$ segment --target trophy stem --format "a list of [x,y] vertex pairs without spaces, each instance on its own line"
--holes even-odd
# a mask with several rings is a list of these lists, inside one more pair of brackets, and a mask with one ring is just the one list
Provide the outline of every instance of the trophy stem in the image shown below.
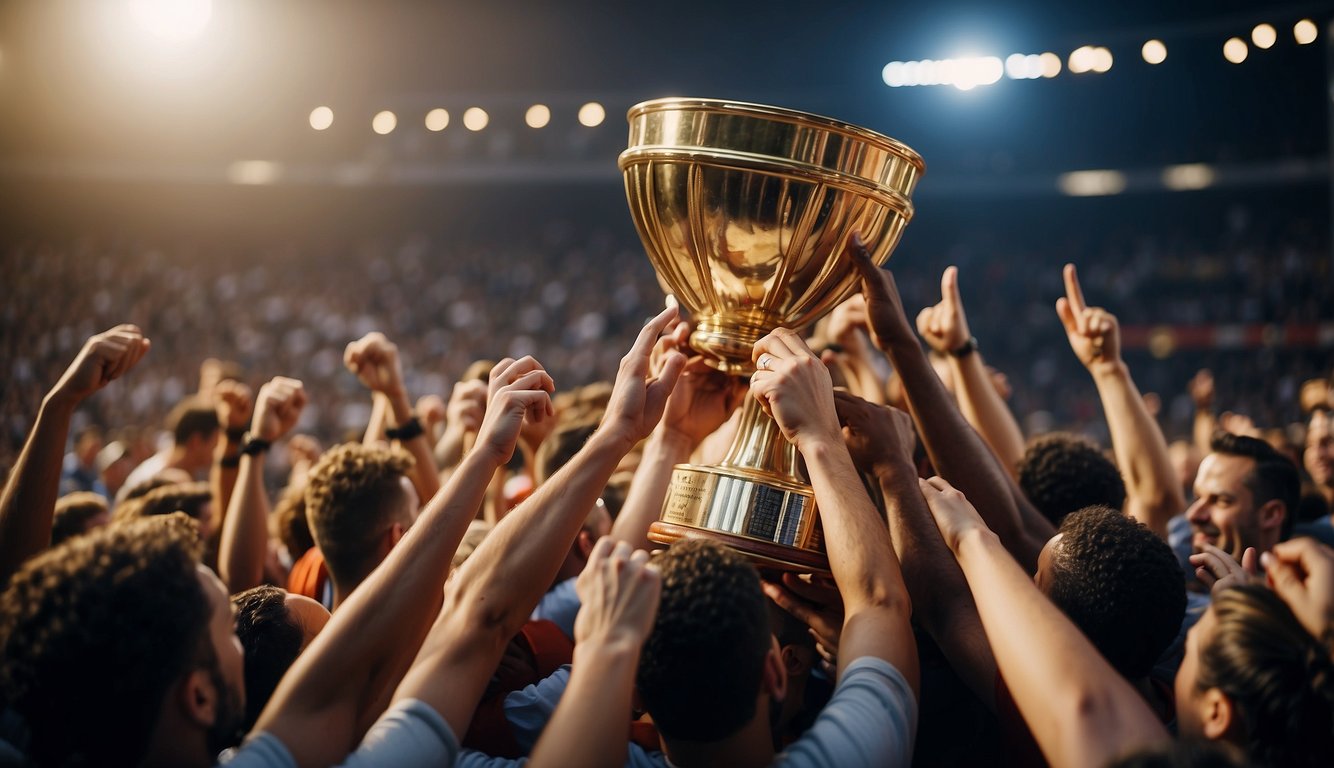
[[741,418],[736,435],[720,466],[747,469],[777,476],[791,483],[807,484],[798,471],[796,447],[785,438],[775,420],[765,413],[757,398],[747,396],[743,405]]

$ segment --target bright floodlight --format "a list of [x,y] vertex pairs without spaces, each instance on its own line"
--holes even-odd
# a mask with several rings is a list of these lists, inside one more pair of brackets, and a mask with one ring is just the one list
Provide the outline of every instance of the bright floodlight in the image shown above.
[[1293,30],[1294,37],[1296,42],[1301,45],[1306,45],[1312,43],[1316,40],[1318,31],[1316,24],[1311,19],[1302,19],[1295,24]]
[[887,64],[882,71],[882,79],[885,84],[890,87],[899,87],[906,84],[904,71],[905,67],[904,62],[894,61]]
[[1091,71],[1094,57],[1094,49],[1090,46],[1081,46],[1071,53],[1068,60],[1068,68],[1072,73],[1079,74]]
[[313,109],[309,116],[309,123],[312,129],[319,131],[327,130],[332,125],[334,118],[334,114],[331,108],[324,106],[320,106]]
[[1091,55],[1090,67],[1092,71],[1099,73],[1104,73],[1109,71],[1113,65],[1113,57],[1109,49],[1102,47],[1095,47]]
[[578,119],[581,124],[587,127],[595,127],[601,124],[605,118],[605,110],[599,103],[593,102],[589,102],[580,107],[578,114]]
[[1226,60],[1232,63],[1237,64],[1244,62],[1248,55],[1248,47],[1244,41],[1237,37],[1234,37],[1227,40],[1223,48],[1223,53]]
[[489,124],[489,116],[485,110],[477,107],[471,107],[464,112],[463,119],[464,126],[469,130],[475,132],[483,130]]
[[1063,193],[1069,196],[1096,196],[1113,195],[1124,191],[1126,184],[1125,175],[1119,171],[1107,170],[1087,170],[1061,174],[1058,178],[1058,186]]
[[535,104],[526,111],[525,117],[525,121],[528,126],[535,129],[539,129],[544,127],[550,122],[550,110],[546,105],[540,104]]
[[1041,75],[1045,78],[1054,78],[1060,74],[1062,66],[1062,61],[1060,56],[1051,52],[1046,52],[1040,55],[1041,68]]
[[1254,27],[1251,34],[1251,38],[1253,42],[1258,48],[1265,49],[1271,48],[1275,43],[1277,39],[1277,33],[1275,29],[1272,25],[1265,23],[1261,23]]
[[1044,64],[1041,56],[1034,54],[1028,55],[1015,53],[1005,59],[1005,74],[1012,79],[1035,79],[1043,76]]
[[396,115],[391,111],[385,110],[376,114],[372,121],[372,128],[375,133],[382,135],[386,135],[392,132],[396,127],[397,122]]
[[444,130],[449,124],[449,115],[448,111],[442,108],[434,108],[427,113],[425,117],[425,127],[432,132],[438,132]]
[[212,0],[131,0],[129,9],[136,22],[147,32],[157,38],[174,43],[187,41],[198,37],[207,25],[212,13]]
[[1161,40],[1153,39],[1144,43],[1141,50],[1143,60],[1152,65],[1162,64],[1167,57],[1167,50],[1165,45]]
[[1211,165],[1200,163],[1170,166],[1164,169],[1162,176],[1163,183],[1169,189],[1181,191],[1203,189],[1214,183],[1215,173]]

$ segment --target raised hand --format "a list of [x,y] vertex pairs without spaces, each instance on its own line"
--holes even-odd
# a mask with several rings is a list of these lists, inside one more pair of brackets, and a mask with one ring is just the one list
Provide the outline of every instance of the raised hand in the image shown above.
[[554,389],[553,379],[533,357],[526,356],[518,360],[506,358],[497,363],[491,370],[487,387],[488,401],[474,450],[489,451],[496,461],[503,464],[511,458],[516,447],[525,421],[555,421],[555,412],[550,396]]
[[447,420],[447,406],[445,402],[438,394],[427,394],[418,398],[414,410],[423,425],[430,433]]
[[211,386],[210,390],[218,416],[219,422],[225,430],[242,430],[250,423],[253,413],[253,401],[251,388],[245,384],[234,380],[219,380]]
[[1120,361],[1120,346],[1119,327],[1116,317],[1101,307],[1087,307],[1078,279],[1076,269],[1073,264],[1066,264],[1063,273],[1067,295],[1057,300],[1056,310],[1061,320],[1072,348],[1080,362],[1089,368],[1099,363],[1114,363]]
[[150,347],[150,342],[142,333],[139,327],[131,324],[122,324],[89,338],[76,357],[49,394],[51,399],[71,405],[76,405],[128,371],[140,360]]
[[987,530],[987,526],[974,507],[963,494],[939,476],[919,481],[919,487],[926,502],[931,511],[942,537],[951,550],[956,552],[964,536],[970,532],[978,530]]
[[454,385],[446,410],[446,426],[450,429],[459,428],[465,433],[477,433],[480,429],[485,414],[488,395],[488,383],[472,379],[458,382]]
[[826,366],[806,345],[799,335],[790,329],[778,328],[754,344],[753,355],[757,369],[751,380],[751,393],[775,419],[784,436],[800,450],[810,441],[842,441],[834,402],[831,376]]
[[1248,547],[1244,550],[1240,563],[1230,554],[1219,548],[1205,543],[1200,553],[1189,555],[1189,561],[1195,568],[1195,574],[1201,583],[1209,588],[1212,594],[1231,587],[1248,583],[1255,579],[1258,571],[1258,557],[1255,547]]
[[891,347],[908,344],[917,345],[913,330],[907,319],[895,281],[889,272],[878,267],[872,262],[869,251],[858,235],[854,234],[845,252],[860,276],[862,284],[862,294],[865,298],[868,322],[873,340],[880,349],[887,350]]
[[636,653],[651,632],[658,608],[662,576],[650,562],[647,551],[633,549],[629,544],[604,537],[595,544],[587,563],[576,582],[576,592],[582,603],[575,622],[574,631],[576,644],[588,642],[617,644]]
[[256,399],[255,410],[250,430],[252,437],[275,443],[294,428],[307,402],[307,397],[302,382],[295,379],[280,376],[274,378],[262,386]]
[[824,661],[826,672],[832,672],[835,665],[845,617],[842,597],[834,583],[825,577],[810,575],[806,577],[790,573],[782,574],[781,582],[764,581],[760,584],[765,594],[781,608],[808,626],[810,633],[817,641],[817,651]]
[[403,391],[403,376],[397,346],[382,333],[372,332],[346,346],[344,357],[345,366],[358,377],[362,384],[372,391],[392,395]]
[[950,353],[963,347],[969,340],[971,336],[958,286],[958,268],[950,265],[944,272],[941,281],[941,300],[938,304],[923,309],[916,318],[917,329],[922,338],[935,350],[942,353]]
[[869,332],[869,322],[866,302],[863,294],[855,294],[834,308],[829,316],[827,328],[829,340],[848,350],[858,350],[865,347],[865,339],[862,333]]
[[612,433],[632,445],[649,434],[661,418],[668,399],[686,363],[686,357],[677,350],[668,350],[663,354],[660,369],[656,372],[649,368],[652,352],[658,338],[678,316],[678,308],[674,304],[667,307],[643,327],[632,347],[621,360],[616,380],[599,430]]
[[1213,375],[1211,370],[1206,368],[1198,371],[1187,384],[1189,394],[1197,410],[1208,411],[1212,409],[1215,397],[1215,384]]
[[1272,550],[1261,557],[1270,586],[1284,600],[1305,629],[1334,650],[1334,550],[1309,538],[1297,538],[1276,545]]
[[916,435],[911,417],[905,412],[891,406],[880,406],[843,391],[834,391],[834,402],[839,421],[843,426],[842,435],[855,465],[862,473],[877,474],[880,469],[896,470],[906,466],[912,468],[912,458],[916,443]]

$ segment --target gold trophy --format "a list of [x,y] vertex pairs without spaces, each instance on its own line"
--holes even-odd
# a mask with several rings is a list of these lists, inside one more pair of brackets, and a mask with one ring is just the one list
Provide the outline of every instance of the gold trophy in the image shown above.
[[[910,196],[925,167],[920,156],[901,142],[853,125],[797,111],[723,100],[663,99],[638,104],[629,111],[629,143],[619,159],[632,216],[662,286],[690,312],[697,324],[689,343],[720,370],[740,377],[753,374],[752,345],[776,327],[802,328],[822,316],[857,289],[857,275],[844,253],[852,234],[859,233],[877,265],[886,261],[914,212]],[[747,397],[736,437],[720,466],[676,465],[660,520],[650,528],[649,539],[664,546],[683,537],[709,537],[736,548],[765,567],[804,571],[828,571],[811,487],[800,475],[796,451],[754,398]]]

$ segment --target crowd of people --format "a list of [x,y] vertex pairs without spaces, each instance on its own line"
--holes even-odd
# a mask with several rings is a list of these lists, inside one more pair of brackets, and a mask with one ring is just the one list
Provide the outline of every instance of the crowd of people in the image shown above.
[[[1215,303],[1157,311],[1142,284],[1211,280],[1222,293],[1243,272],[1258,281],[1259,321],[1328,321],[1327,265],[1295,256],[1270,273],[1251,262],[1244,239],[1212,261],[1142,252],[1115,270],[1093,268],[1088,300],[1073,264],[1039,276],[960,256],[936,281],[916,271],[899,286],[852,242],[861,290],[811,329],[777,329],[754,346],[752,378],[726,377],[688,347],[690,321],[672,304],[644,324],[660,294],[645,260],[609,234],[581,237],[561,225],[504,253],[453,242],[444,272],[428,238],[360,244],[353,261],[293,253],[246,259],[209,245],[170,254],[129,244],[24,245],[2,262],[12,286],[0,348],[12,371],[0,392],[7,441],[0,535],[0,764],[29,765],[932,765],[1325,765],[1334,750],[1334,402],[1330,362],[1300,353],[1247,399],[1236,368],[1173,370],[1179,391],[1144,394],[1136,382],[1163,376],[1122,344],[1122,309],[1186,323],[1228,320]],[[765,570],[704,535],[658,549],[649,539],[678,463],[720,462],[746,402],[758,403],[799,451],[819,509],[828,574]],[[1024,296],[1014,333],[993,332],[1009,294]],[[1273,315],[1265,295],[1301,296]],[[548,272],[540,254],[564,254]]]

